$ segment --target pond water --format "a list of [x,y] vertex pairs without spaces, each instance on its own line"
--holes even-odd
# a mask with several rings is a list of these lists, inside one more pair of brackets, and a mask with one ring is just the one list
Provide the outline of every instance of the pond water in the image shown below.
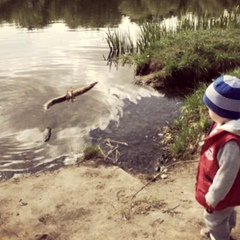
[[[166,125],[166,121],[171,122],[173,118],[179,114],[180,102],[178,98],[167,98],[160,93],[150,88],[134,85],[134,68],[130,66],[111,65],[106,61],[109,51],[107,43],[105,39],[108,26],[134,29],[140,17],[134,17],[133,11],[136,1],[111,1],[111,5],[106,1],[89,5],[88,1],[69,1],[73,4],[67,4],[62,1],[11,1],[5,0],[0,2],[0,87],[1,91],[0,114],[0,179],[8,178],[22,174],[55,169],[65,165],[74,164],[87,146],[97,143],[105,143],[106,138],[128,144],[119,146],[120,157],[117,164],[127,170],[132,169],[139,172],[150,172],[161,155],[159,127]],[[52,106],[48,111],[44,110],[43,105],[50,99],[65,94],[68,89],[74,89],[97,81],[98,83],[92,90],[77,98],[75,102],[66,102]],[[52,135],[48,142],[43,142],[43,132],[48,127],[52,128]],[[142,18],[153,16],[153,11],[143,12]],[[154,3],[159,1],[149,1],[149,6]],[[134,12],[140,14],[139,8]]]

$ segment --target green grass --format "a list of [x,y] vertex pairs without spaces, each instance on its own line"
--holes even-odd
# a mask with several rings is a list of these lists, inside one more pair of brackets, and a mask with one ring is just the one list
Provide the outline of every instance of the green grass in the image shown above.
[[198,144],[202,136],[206,131],[210,124],[210,119],[208,115],[208,111],[206,106],[203,103],[202,98],[207,85],[202,84],[193,94],[187,97],[182,108],[181,114],[179,118],[175,119],[173,127],[173,132],[177,136],[170,147],[170,152],[173,157],[177,157],[185,155],[190,153],[196,150]]
[[138,37],[134,43],[133,41],[130,32],[126,33],[122,33],[116,29],[112,29],[108,28],[108,32],[106,34],[106,40],[108,44],[111,51],[116,51],[120,54],[124,54],[130,52],[136,52],[141,54],[145,52],[145,50],[153,44],[163,39],[167,36],[175,35],[181,32],[188,31],[195,31],[211,29],[220,29],[239,28],[240,24],[240,11],[237,6],[230,14],[223,13],[218,17],[212,17],[207,14],[200,16],[182,15],[175,24],[176,24],[176,27],[167,26],[165,22],[161,21],[145,22],[139,25],[140,29],[140,33]]
[[99,158],[103,158],[103,155],[99,146],[97,145],[92,145],[94,146],[89,146],[84,149],[83,154],[84,154],[83,159],[86,160],[94,159]]
[[128,53],[132,53],[134,50],[134,44],[130,36],[130,33],[126,34],[122,34],[121,32],[116,30],[112,30],[109,28],[108,27],[108,32],[105,34],[107,35],[105,39],[106,39],[107,42],[110,49],[110,53],[115,56],[117,57],[122,54]]
[[[211,120],[208,114],[208,110],[202,100],[203,95],[208,85],[202,83],[199,88],[192,94],[186,97],[180,116],[174,120],[174,124],[168,130],[174,138],[170,138],[167,147],[172,157],[178,158],[182,158],[187,155],[196,153],[199,149],[199,143],[202,139],[202,137],[206,134],[207,130],[210,126]],[[224,73],[230,75],[240,78],[240,67],[233,70]]]
[[[117,53],[111,55],[121,59],[121,63],[128,63],[135,64],[136,68],[136,75],[143,76],[151,73],[154,77],[154,82],[158,81],[160,86],[195,85],[201,82],[210,81],[208,80],[215,77],[221,73],[231,70],[240,65],[240,15],[239,8],[237,8],[229,15],[223,14],[218,17],[210,17],[206,14],[202,16],[197,16],[197,21],[193,20],[187,16],[182,16],[178,22],[175,30],[168,29],[162,22],[146,22],[140,25],[140,34],[136,42],[131,41],[130,32],[125,36],[119,32],[108,30],[106,39],[112,52]],[[131,54],[130,58],[128,54]]]
[[240,79],[240,68],[235,68],[234,70],[230,71],[229,70],[226,74],[233,76],[235,76]]
[[195,84],[199,82],[210,81],[208,80],[222,73],[235,68],[235,67],[240,65],[240,29],[211,29],[213,30],[185,31],[171,36],[167,36],[163,39],[153,44],[145,50],[144,54],[135,56],[136,70],[137,75],[145,75],[154,72],[158,75],[158,80],[167,86],[174,85],[182,85]]

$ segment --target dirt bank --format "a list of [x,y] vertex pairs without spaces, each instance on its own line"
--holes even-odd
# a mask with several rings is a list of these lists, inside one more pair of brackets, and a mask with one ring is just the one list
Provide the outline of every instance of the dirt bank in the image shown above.
[[[198,234],[202,224],[202,208],[194,201],[194,188],[196,163],[186,165],[182,164],[167,173],[168,177],[164,180],[158,179],[139,191],[146,183],[146,180],[142,180],[138,177],[130,175],[117,167],[106,167],[102,166],[97,168],[90,166],[69,167],[50,173],[42,173],[9,180],[0,183],[1,206],[0,215],[0,240],[34,240],[38,239],[75,240],[92,240],[147,239],[151,240],[160,239],[196,240],[200,238]],[[240,225],[233,234],[240,239]]]

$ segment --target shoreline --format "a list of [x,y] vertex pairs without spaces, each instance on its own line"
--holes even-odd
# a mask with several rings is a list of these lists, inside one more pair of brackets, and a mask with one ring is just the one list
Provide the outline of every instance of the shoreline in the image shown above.
[[[90,164],[83,166],[70,166],[51,172],[44,172],[0,182],[1,206],[0,223],[0,236],[2,240],[38,240],[42,239],[55,240],[75,240],[84,239],[88,240],[125,239],[134,239],[138,240],[145,239],[153,240],[158,239],[164,239],[195,240],[199,239],[198,232],[203,225],[202,218],[202,209],[196,202],[194,198],[194,190],[196,163],[191,164],[181,164],[177,167],[171,168],[166,179],[158,179],[145,187],[147,180],[141,179],[137,176],[132,175],[115,166],[95,166]],[[234,231],[235,236],[240,236]]]

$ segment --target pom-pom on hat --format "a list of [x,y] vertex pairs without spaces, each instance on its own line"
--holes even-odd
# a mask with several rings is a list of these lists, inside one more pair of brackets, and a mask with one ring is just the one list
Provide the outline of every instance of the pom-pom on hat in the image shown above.
[[223,118],[232,119],[240,119],[240,80],[236,77],[227,75],[223,75],[219,77],[214,81],[214,82],[210,84],[206,90],[204,95],[203,98],[204,103],[215,113],[221,117]]

